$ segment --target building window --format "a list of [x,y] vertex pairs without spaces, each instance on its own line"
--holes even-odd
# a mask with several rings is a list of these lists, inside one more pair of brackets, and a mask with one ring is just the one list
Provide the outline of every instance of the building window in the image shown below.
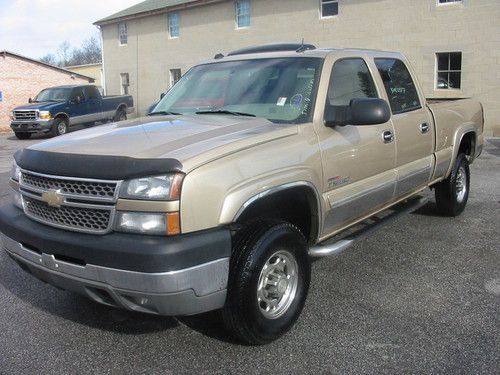
[[129,74],[127,73],[122,73],[120,74],[121,88],[121,94],[124,95],[128,95],[129,93]]
[[460,0],[438,0],[438,5],[444,4],[461,3],[464,1]]
[[181,69],[170,69],[170,87],[174,86],[180,79],[181,77]]
[[461,52],[452,52],[450,53],[436,53],[436,64],[437,68],[436,81],[436,89],[461,89],[461,76],[462,54]]
[[337,16],[339,11],[338,0],[320,0],[320,17],[323,18],[327,18]]
[[119,23],[121,24],[118,24],[118,31],[119,45],[127,45],[128,38],[127,33],[127,24],[123,23]]
[[178,38],[180,33],[179,30],[179,14],[177,13],[170,13],[172,14],[168,14],[168,19],[169,37],[172,38]]
[[237,28],[242,28],[251,26],[250,25],[250,15],[251,11],[250,2],[249,0],[239,0],[241,1],[236,1],[235,5],[236,7],[236,22]]

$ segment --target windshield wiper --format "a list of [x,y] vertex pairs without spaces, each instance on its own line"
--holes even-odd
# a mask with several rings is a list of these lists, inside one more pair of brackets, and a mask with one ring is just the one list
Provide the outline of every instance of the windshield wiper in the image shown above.
[[256,117],[256,115],[249,113],[235,111],[223,110],[206,110],[204,111],[197,111],[196,114],[225,114],[237,116],[241,116]]
[[155,111],[157,112],[152,112],[148,113],[148,116],[163,115],[182,115],[182,113],[173,112],[165,111]]

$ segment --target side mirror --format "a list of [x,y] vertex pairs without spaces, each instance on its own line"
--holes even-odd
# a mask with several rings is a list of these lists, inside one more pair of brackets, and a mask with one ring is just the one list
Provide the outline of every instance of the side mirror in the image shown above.
[[161,93],[160,96],[160,100],[162,100],[165,96],[166,94],[165,93]]
[[326,126],[332,127],[336,126],[355,125],[372,125],[385,123],[391,119],[391,111],[389,105],[384,99],[376,98],[353,98],[348,106],[335,106],[327,105],[324,122]]
[[31,97],[28,99],[29,104],[30,103],[34,102],[33,101]]

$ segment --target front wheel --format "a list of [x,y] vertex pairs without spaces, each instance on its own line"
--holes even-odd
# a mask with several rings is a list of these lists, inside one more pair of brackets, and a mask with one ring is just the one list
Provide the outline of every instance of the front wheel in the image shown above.
[[457,216],[463,212],[467,203],[469,193],[470,181],[470,173],[468,160],[465,154],[459,154],[454,165],[450,176],[436,185],[435,190],[435,195],[438,212],[447,216]]
[[23,140],[29,139],[31,137],[31,133],[25,132],[15,132],[15,135],[18,139]]
[[267,221],[253,223],[237,234],[230,266],[227,300],[222,312],[224,322],[227,329],[235,338],[245,343],[255,345],[268,343],[280,337],[291,329],[301,313],[307,296],[310,280],[310,262],[308,257],[306,240],[300,231],[293,225],[285,222]]
[[56,118],[52,126],[51,132],[53,136],[57,136],[65,134],[68,132],[68,121],[62,118]]

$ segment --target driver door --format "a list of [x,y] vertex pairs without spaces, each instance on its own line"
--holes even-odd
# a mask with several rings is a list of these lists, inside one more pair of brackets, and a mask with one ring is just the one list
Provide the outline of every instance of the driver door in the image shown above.
[[[349,225],[385,205],[393,199],[396,185],[395,158],[396,151],[394,140],[388,140],[387,134],[394,134],[392,122],[376,125],[351,125],[328,127],[321,123],[316,123],[323,166],[323,195],[327,209],[322,236],[325,237]],[[348,109],[351,99],[358,98],[382,97],[378,91],[367,63],[362,57],[339,58],[332,66],[329,83],[326,107],[340,114]]]

